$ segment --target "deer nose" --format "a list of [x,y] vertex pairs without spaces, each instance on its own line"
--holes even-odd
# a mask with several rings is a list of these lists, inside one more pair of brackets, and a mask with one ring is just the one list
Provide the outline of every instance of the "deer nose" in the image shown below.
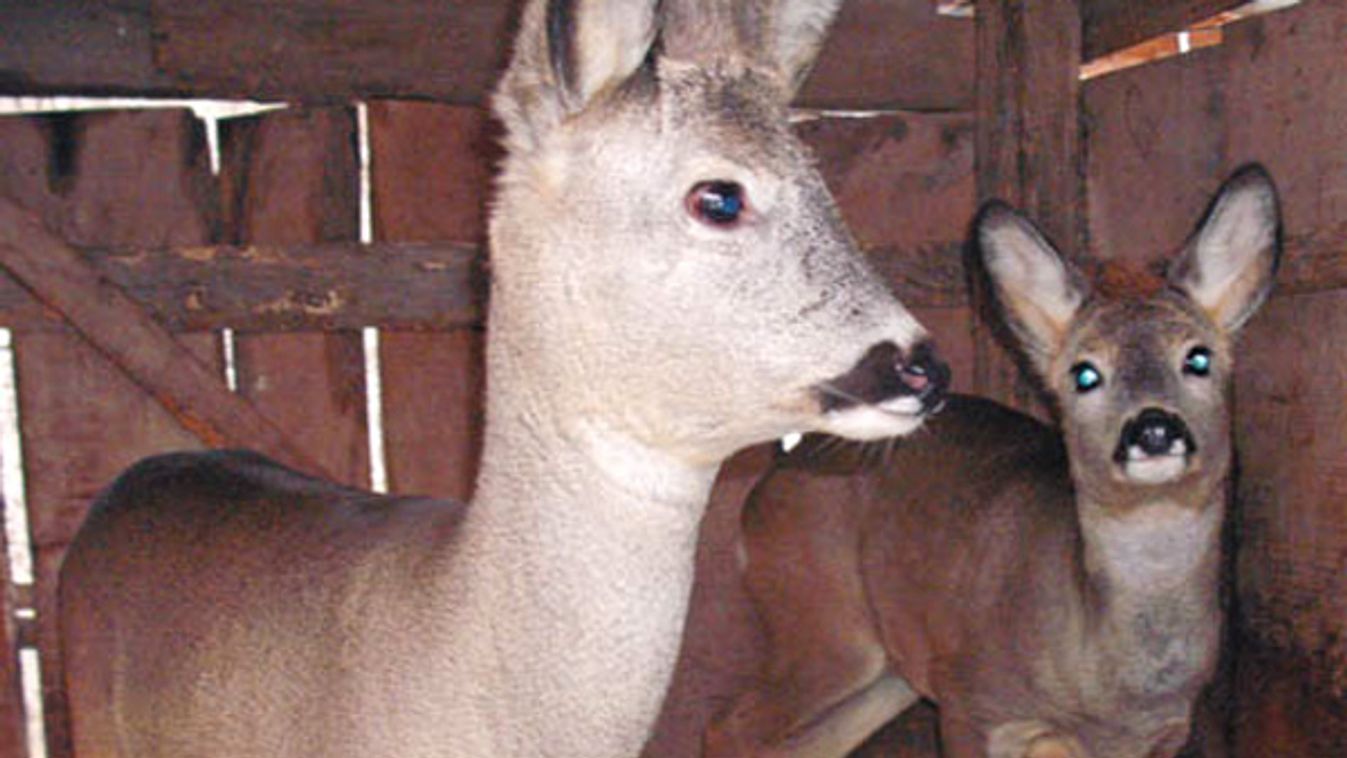
[[1196,451],[1192,436],[1186,424],[1179,416],[1158,408],[1147,408],[1124,426],[1118,450],[1119,458],[1124,460],[1136,456],[1135,450],[1146,456],[1190,454]]
[[895,367],[902,386],[901,393],[918,397],[927,409],[934,407],[942,401],[948,388],[951,373],[948,365],[939,359],[933,344],[929,342],[922,342],[913,349],[906,360],[898,362]]

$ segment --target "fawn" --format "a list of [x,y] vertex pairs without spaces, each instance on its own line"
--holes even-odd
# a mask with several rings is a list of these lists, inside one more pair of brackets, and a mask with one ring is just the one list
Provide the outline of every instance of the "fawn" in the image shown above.
[[1059,408],[1059,430],[985,399],[955,397],[912,441],[853,443],[813,436],[787,455],[753,492],[743,517],[746,584],[769,634],[769,662],[762,681],[707,731],[708,755],[843,755],[922,696],[937,702],[943,755],[1050,758],[1171,756],[1186,743],[1194,701],[1214,671],[1223,621],[1219,592],[1221,545],[1231,466],[1229,399],[1233,336],[1269,293],[1279,256],[1279,208],[1275,188],[1263,169],[1251,165],[1229,178],[1165,278],[1118,280],[1095,287],[1025,219],[1000,202],[987,205],[973,224],[978,256],[1008,325]]

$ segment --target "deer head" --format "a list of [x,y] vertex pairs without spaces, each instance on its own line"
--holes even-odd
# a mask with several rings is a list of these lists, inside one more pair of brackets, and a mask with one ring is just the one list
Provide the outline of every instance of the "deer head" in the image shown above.
[[1230,456],[1228,401],[1233,337],[1269,293],[1280,252],[1278,195],[1268,174],[1254,165],[1235,173],[1224,185],[1165,277],[1113,276],[1094,286],[1027,220],[999,202],[985,207],[975,224],[983,263],[1007,322],[1060,409],[1075,480],[1097,502],[1125,504],[1151,499],[1205,476],[1224,476]]
[[552,0],[527,7],[514,59],[495,97],[508,148],[492,222],[492,366],[515,377],[548,376],[552,381],[521,403],[546,403],[564,417],[704,465],[740,447],[797,430],[822,429],[856,437],[910,432],[939,395],[947,374],[928,349],[926,333],[872,272],[857,249],[807,151],[789,128],[787,104],[807,71],[839,2],[668,0]]

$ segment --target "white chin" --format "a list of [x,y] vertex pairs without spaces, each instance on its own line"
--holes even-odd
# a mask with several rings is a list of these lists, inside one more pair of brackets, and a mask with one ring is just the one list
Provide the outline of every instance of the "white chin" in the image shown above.
[[1186,455],[1162,455],[1139,460],[1128,460],[1123,465],[1123,473],[1129,480],[1144,484],[1160,484],[1173,481],[1182,476],[1187,467]]
[[910,396],[888,400],[876,405],[855,406],[826,413],[820,431],[846,438],[858,440],[869,440],[910,434],[922,425],[925,417],[921,401]]

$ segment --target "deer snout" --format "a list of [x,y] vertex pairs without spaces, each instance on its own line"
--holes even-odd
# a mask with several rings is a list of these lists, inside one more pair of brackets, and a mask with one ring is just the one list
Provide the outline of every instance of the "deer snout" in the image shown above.
[[1162,409],[1153,407],[1145,409],[1124,424],[1113,458],[1128,477],[1146,483],[1157,483],[1171,480],[1181,475],[1187,467],[1187,461],[1196,451],[1195,440],[1187,425],[1180,416]]
[[820,385],[819,392],[823,411],[835,411],[863,405],[871,405],[886,410],[911,415],[926,414],[940,404],[948,387],[950,376],[949,367],[939,359],[932,342],[921,342],[907,355],[893,342],[885,341],[872,346],[851,370]]

